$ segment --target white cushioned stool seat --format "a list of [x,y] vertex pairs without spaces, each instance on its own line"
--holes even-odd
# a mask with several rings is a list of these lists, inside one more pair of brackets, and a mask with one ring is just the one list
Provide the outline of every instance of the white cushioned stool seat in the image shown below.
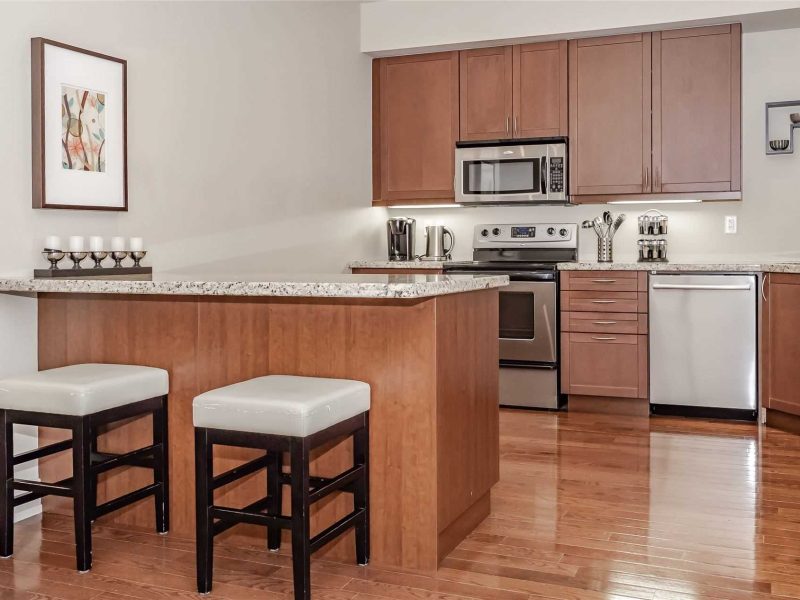
[[84,416],[105,410],[169,394],[169,377],[167,371],[156,368],[132,365],[102,364],[79,364],[39,372],[34,374],[8,378],[0,380],[0,409],[16,410],[78,416]]
[[369,410],[370,406],[370,386],[363,382],[350,380],[278,375],[270,375],[249,380],[213,390],[197,396],[193,402],[193,421],[195,427],[299,437],[304,437],[322,430]]

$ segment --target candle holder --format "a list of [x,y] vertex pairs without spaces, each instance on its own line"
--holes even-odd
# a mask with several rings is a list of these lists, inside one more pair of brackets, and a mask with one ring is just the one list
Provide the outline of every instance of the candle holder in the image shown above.
[[130,254],[131,257],[134,261],[134,267],[141,267],[140,263],[142,259],[146,256],[147,252],[142,250],[143,251],[131,251]]
[[110,254],[106,251],[92,251],[90,254],[91,259],[95,262],[94,268],[102,268],[102,261]]
[[80,269],[81,267],[80,263],[88,256],[88,252],[79,252],[69,251],[69,257],[73,262],[73,269]]
[[65,256],[64,251],[52,249],[48,249],[42,252],[43,256],[50,262],[50,270],[55,270],[59,269],[58,264]]
[[112,251],[111,256],[115,263],[114,268],[122,268],[122,262],[128,255],[128,251]]

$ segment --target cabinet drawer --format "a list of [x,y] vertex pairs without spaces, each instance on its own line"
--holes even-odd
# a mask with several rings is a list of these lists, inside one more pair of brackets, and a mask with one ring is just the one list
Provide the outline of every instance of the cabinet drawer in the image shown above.
[[575,272],[562,272],[561,277],[561,290],[584,291],[647,291],[647,273],[632,271],[577,271]]
[[562,311],[620,312],[647,313],[647,293],[634,291],[565,291],[561,290],[561,307]]
[[647,334],[647,315],[642,313],[587,312],[563,312],[561,316],[561,330],[567,332],[634,334]]
[[562,391],[568,394],[594,396],[605,396],[627,398],[647,398],[647,336],[643,335],[580,333],[565,332],[562,336]]

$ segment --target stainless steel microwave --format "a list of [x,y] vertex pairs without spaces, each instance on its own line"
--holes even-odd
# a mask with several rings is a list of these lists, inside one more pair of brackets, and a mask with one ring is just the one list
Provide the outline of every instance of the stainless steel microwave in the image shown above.
[[533,204],[563,204],[568,202],[567,183],[567,138],[545,138],[547,139],[507,140],[487,142],[460,142],[456,144],[455,157],[455,194],[457,203],[468,205]]

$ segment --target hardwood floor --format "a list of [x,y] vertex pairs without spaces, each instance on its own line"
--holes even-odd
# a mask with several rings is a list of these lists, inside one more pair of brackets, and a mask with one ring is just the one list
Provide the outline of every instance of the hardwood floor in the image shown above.
[[[435,600],[646,599],[655,600],[800,598],[800,437],[773,429],[757,429],[754,425],[677,419],[503,411],[501,418],[501,482],[494,487],[491,516],[445,559],[435,577],[395,572],[322,560],[311,563],[315,600]],[[73,529],[67,516],[48,515],[17,524],[17,552],[12,560],[0,561],[0,600],[92,599],[101,600],[195,598],[193,541],[96,522],[94,529],[94,569],[83,576],[74,571]],[[261,547],[218,546],[213,598],[233,600],[291,599],[291,568],[287,547],[277,556]]]

